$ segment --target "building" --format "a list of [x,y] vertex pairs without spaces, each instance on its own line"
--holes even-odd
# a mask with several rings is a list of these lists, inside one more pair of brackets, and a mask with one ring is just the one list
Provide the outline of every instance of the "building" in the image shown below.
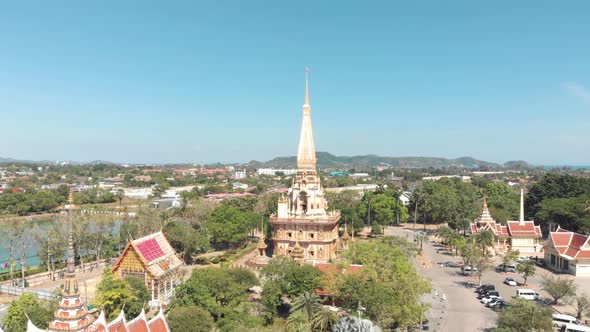
[[442,175],[438,176],[434,176],[424,177],[421,179],[424,181],[437,181],[444,178],[455,178],[459,179],[463,182],[471,182],[471,177],[469,176],[449,175]]
[[590,249],[589,236],[565,230],[558,227],[555,232],[550,232],[549,238],[543,247],[544,251],[544,259],[548,268],[554,271],[562,273],[568,273],[577,276],[590,276]]
[[246,170],[236,170],[234,175],[234,179],[237,180],[243,179],[247,177]]
[[400,194],[399,199],[405,207],[410,205],[411,197],[411,192],[410,192],[405,191]]
[[297,173],[297,169],[283,169],[265,168],[261,168],[256,171],[260,175],[269,175],[274,176],[279,172],[283,173],[285,175],[293,175]]
[[359,197],[362,197],[365,193],[370,191],[373,192],[377,190],[378,186],[377,184],[358,184],[354,186],[349,186],[330,188],[325,188],[325,192],[340,193],[348,190],[352,191],[356,191],[359,195]]
[[[48,325],[48,329],[41,329],[37,327],[28,319],[26,332],[143,332],[171,332],[162,310],[151,320],[147,321],[143,311],[138,317],[128,323],[125,320],[123,311],[116,320],[108,324],[102,311],[97,318],[88,312],[87,303],[82,299],[78,280],[75,271],[75,258],[72,231],[71,227],[68,236],[67,263],[64,283],[60,293],[62,297],[59,302],[58,308],[54,313],[54,318]],[[69,203],[61,209],[69,214],[78,208],[73,204],[70,191]]]
[[492,218],[488,208],[486,199],[484,196],[484,203],[482,213],[475,222],[470,224],[472,234],[475,235],[485,230],[489,230],[495,235],[497,242],[495,246],[495,250],[508,250],[506,249],[518,250],[521,254],[526,253],[534,253],[540,251],[541,247],[539,240],[542,236],[540,226],[535,226],[533,221],[524,221],[524,192],[521,188],[520,213],[520,217],[518,221],[508,221],[506,225],[502,225],[498,223]]
[[162,232],[158,232],[132,241],[128,243],[116,262],[112,270],[115,277],[120,278],[131,277],[135,277],[143,280],[152,298],[151,306],[166,304],[173,294],[174,289],[180,282],[181,274],[180,268],[183,264]]
[[295,178],[287,196],[283,196],[279,201],[277,214],[271,216],[270,222],[273,226],[273,240],[274,244],[273,255],[282,256],[288,256],[302,263],[312,263],[325,262],[336,257],[339,246],[338,223],[341,214],[336,211],[327,212],[328,207],[316,168],[316,154],[313,136],[311,117],[311,109],[309,101],[307,70],[306,71],[306,84],[301,131],[297,157],[297,170]]

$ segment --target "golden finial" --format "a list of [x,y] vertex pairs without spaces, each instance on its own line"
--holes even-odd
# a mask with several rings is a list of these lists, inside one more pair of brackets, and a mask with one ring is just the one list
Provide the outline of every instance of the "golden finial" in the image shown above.
[[308,78],[309,68],[307,65],[305,68],[306,75],[306,79],[305,96],[304,105],[310,106],[309,105],[309,89]]
[[488,209],[487,202],[487,197],[488,196],[484,195],[483,200],[483,210],[487,210]]

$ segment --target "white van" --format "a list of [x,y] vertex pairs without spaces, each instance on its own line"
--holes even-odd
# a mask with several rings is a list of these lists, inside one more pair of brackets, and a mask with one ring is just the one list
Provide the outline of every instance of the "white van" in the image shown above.
[[560,331],[563,332],[590,332],[590,327],[584,326],[567,323],[561,327]]
[[561,327],[568,323],[577,325],[578,323],[576,318],[572,316],[563,314],[558,314],[556,313],[552,315],[552,320],[554,328],[555,327]]
[[516,296],[519,297],[524,298],[524,299],[533,301],[534,300],[538,300],[539,296],[537,293],[532,290],[528,289],[517,289],[516,292]]

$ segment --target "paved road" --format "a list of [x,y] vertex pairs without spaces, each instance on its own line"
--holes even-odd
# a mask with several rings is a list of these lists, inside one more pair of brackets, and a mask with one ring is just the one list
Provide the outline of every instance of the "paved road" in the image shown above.
[[2,304],[0,304],[0,326],[2,322],[5,314],[6,314],[8,307],[8,305]]
[[[495,326],[497,318],[497,313],[480,304],[475,295],[473,287],[465,285],[468,281],[477,282],[458,274],[459,268],[441,266],[437,263],[448,261],[460,262],[460,258],[454,258],[450,256],[437,253],[437,247],[429,242],[423,245],[424,260],[419,259],[416,263],[419,274],[431,280],[433,292],[424,297],[423,301],[430,303],[431,307],[427,315],[430,322],[430,331],[484,331]],[[386,235],[397,235],[408,238],[408,240],[413,241],[414,232],[396,227],[389,227],[386,231]]]

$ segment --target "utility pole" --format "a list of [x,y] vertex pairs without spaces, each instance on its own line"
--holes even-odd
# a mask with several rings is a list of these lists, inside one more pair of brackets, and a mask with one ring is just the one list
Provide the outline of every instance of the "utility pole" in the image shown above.
[[416,227],[417,219],[418,203],[418,199],[416,199],[415,209],[415,213],[414,222],[413,229],[417,228]]

